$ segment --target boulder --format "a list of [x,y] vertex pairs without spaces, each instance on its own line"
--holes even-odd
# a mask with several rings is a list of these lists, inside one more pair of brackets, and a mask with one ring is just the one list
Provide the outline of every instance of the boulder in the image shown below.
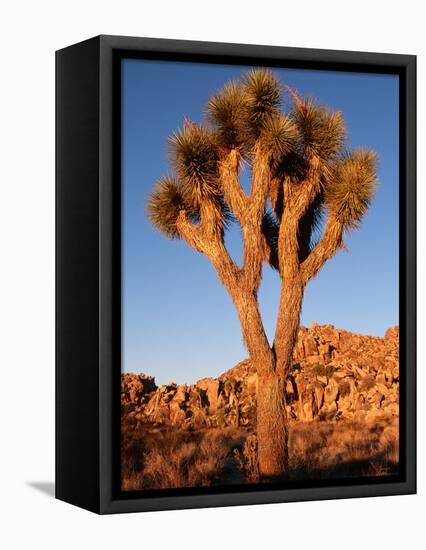
[[309,336],[307,338],[303,340],[304,353],[305,357],[313,356],[318,354],[318,347],[317,343],[313,337]]
[[196,386],[207,396],[209,412],[212,415],[216,414],[217,408],[217,403],[219,395],[219,388],[220,384],[218,380],[213,378],[205,378],[197,381]]

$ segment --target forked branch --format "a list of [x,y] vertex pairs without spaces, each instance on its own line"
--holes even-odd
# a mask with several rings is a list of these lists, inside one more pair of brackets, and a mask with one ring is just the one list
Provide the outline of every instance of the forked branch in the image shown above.
[[240,224],[244,223],[244,216],[247,209],[248,199],[241,185],[239,178],[239,156],[237,150],[231,150],[227,156],[219,163],[219,175],[225,200],[240,223]]
[[310,279],[317,275],[317,274],[323,266],[335,253],[339,248],[343,247],[343,227],[341,223],[331,217],[327,223],[322,237],[307,257],[302,263],[300,269],[303,285],[306,285]]

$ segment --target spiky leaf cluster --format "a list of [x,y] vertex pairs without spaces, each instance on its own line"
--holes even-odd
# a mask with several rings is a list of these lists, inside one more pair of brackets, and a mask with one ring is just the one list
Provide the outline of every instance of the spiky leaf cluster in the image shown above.
[[[356,227],[367,209],[375,188],[375,156],[366,150],[342,156],[346,132],[342,114],[317,104],[312,98],[303,99],[287,87],[293,101],[292,111],[287,115],[280,110],[282,88],[279,80],[270,70],[254,69],[238,80],[227,84],[210,98],[207,107],[208,122],[204,125],[195,124],[185,119],[185,125],[169,138],[171,158],[176,179],[164,178],[158,182],[149,200],[148,211],[152,224],[168,236],[174,238],[179,236],[176,225],[180,210],[184,210],[191,220],[199,221],[200,216],[211,226],[217,226],[222,231],[232,220],[232,214],[224,200],[219,174],[219,166],[228,151],[237,148],[239,156],[251,162],[260,154],[263,162],[267,160],[271,169],[270,201],[275,214],[266,213],[262,225],[262,231],[269,244],[269,253],[278,256],[276,237],[284,206],[284,181],[296,185],[303,184],[308,177],[320,178],[321,190],[315,200],[308,207],[299,222],[299,260],[303,261],[311,250],[325,209],[331,213],[336,221],[346,228]],[[203,207],[206,215],[199,214]]]
[[298,128],[291,118],[281,113],[273,115],[269,115],[263,122],[261,130],[261,142],[264,149],[270,156],[273,166],[278,167],[281,161],[294,150],[296,144],[299,137]]
[[197,212],[188,208],[185,202],[178,184],[174,178],[166,177],[162,177],[156,183],[153,190],[148,199],[147,206],[147,214],[153,226],[166,236],[170,238],[179,238],[179,233],[176,226],[177,219],[181,210],[187,211],[193,221],[197,221]]
[[[279,130],[281,134],[284,128],[283,121],[279,109],[281,98],[281,86],[279,81],[271,71],[263,69],[251,70],[242,80],[229,82],[218,92],[211,97],[207,106],[209,120],[215,128],[219,145],[229,149],[238,149],[243,156],[248,154],[255,141],[263,131]],[[275,115],[279,119],[272,126]],[[289,128],[289,120],[285,128]]]
[[250,128],[257,138],[267,118],[279,112],[281,97],[281,84],[279,80],[272,71],[264,69],[258,69],[248,72],[244,79],[243,87],[246,95],[247,107],[247,121]]
[[325,189],[325,204],[333,217],[347,229],[356,228],[367,211],[375,191],[377,182],[376,167],[376,154],[369,150],[360,149],[345,155],[335,163]]
[[283,181],[285,177],[295,183],[303,182],[307,176],[309,168],[309,162],[305,155],[302,154],[299,149],[300,143],[296,143],[294,149],[283,157],[280,162],[273,166],[274,170],[274,176]]
[[172,162],[175,172],[179,179],[181,191],[185,201],[193,207],[198,207],[204,199],[214,197],[220,194],[218,179],[218,152],[213,133],[206,127],[191,124],[180,129],[169,138],[169,142]]
[[294,95],[294,108],[291,114],[299,130],[302,139],[303,151],[310,157],[315,156],[324,161],[332,159],[340,152],[344,144],[346,136],[346,129],[341,111],[331,111],[327,108],[317,104],[312,98],[306,98],[302,99]]
[[217,141],[219,145],[227,149],[237,149],[244,152],[247,135],[246,119],[247,107],[247,97],[241,83],[233,81],[224,86],[220,91],[210,97],[207,107],[207,112],[209,120],[216,128]]

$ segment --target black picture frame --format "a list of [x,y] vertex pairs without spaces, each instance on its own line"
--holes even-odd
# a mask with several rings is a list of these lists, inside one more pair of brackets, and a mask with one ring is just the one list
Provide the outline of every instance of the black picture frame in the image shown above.
[[[102,35],[60,50],[56,54],[56,498],[60,499],[100,514],[250,504],[406,494],[416,493],[416,56],[408,55],[339,51],[110,36]],[[245,64],[329,70],[399,74],[400,110],[400,328],[400,414],[401,474],[393,480],[372,478],[338,483],[328,481],[309,485],[301,483],[287,488],[263,485],[254,489],[231,486],[217,490],[195,489],[129,494],[119,493],[119,417],[121,312],[120,279],[121,274],[120,225],[120,88],[119,61],[124,57],[192,61],[207,63]]]

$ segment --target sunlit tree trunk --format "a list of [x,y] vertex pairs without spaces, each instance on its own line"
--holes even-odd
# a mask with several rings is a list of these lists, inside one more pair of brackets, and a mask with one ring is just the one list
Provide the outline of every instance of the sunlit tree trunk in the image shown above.
[[288,436],[287,421],[284,398],[284,386],[283,382],[275,372],[267,376],[258,376],[257,405],[257,426],[258,448],[258,463],[260,476],[263,481],[270,480],[282,476],[287,472],[288,466]]
[[256,424],[258,443],[258,460],[259,472],[262,479],[272,479],[283,475],[287,470],[288,462],[286,414],[284,399],[284,383],[277,373],[275,355],[268,342],[260,315],[258,302],[255,296],[241,293],[236,296],[234,300],[239,316],[244,339],[258,376],[257,401],[257,420]]
[[276,367],[278,375],[284,382],[291,367],[295,345],[297,341],[303,297],[303,287],[301,281],[297,280],[291,285],[283,283],[281,290],[279,312],[274,343],[274,349],[276,357]]

